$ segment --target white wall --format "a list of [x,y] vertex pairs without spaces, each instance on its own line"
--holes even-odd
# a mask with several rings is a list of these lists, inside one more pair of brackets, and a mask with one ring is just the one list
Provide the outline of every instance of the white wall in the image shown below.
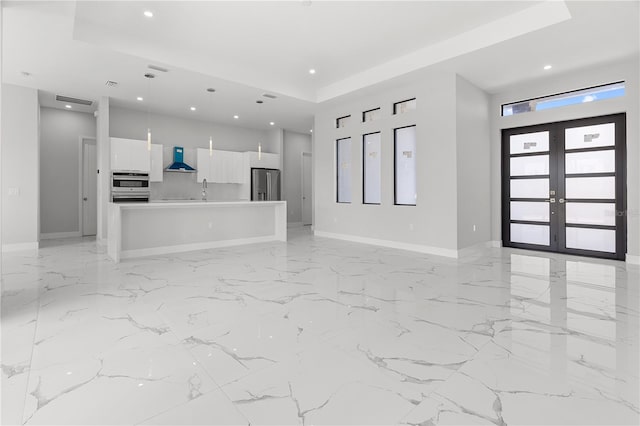
[[491,223],[490,216],[491,212],[490,159],[490,128],[489,95],[458,75],[456,81],[456,127],[457,149],[457,168],[458,234],[458,248],[464,248],[489,241],[491,233]]
[[[640,136],[639,128],[640,102],[639,58],[636,56],[629,59],[575,72],[551,74],[544,78],[515,86],[492,96],[491,101],[491,135],[492,239],[496,241],[501,241],[501,129],[510,128],[625,112],[627,129],[627,226],[628,261],[640,262]],[[582,88],[614,82],[623,80],[626,82],[626,97],[586,103],[547,110],[504,117],[500,117],[500,106],[504,104]]]
[[[456,97],[456,76],[452,73],[431,69],[421,73],[419,83],[388,89],[373,95],[320,108],[315,118],[313,151],[314,159],[314,226],[317,234],[375,243],[381,240],[384,244],[456,257],[458,246],[457,232]],[[393,128],[417,124],[417,206],[395,206],[393,198]],[[381,131],[382,151],[382,205],[362,205],[362,134]],[[335,140],[351,136],[353,143],[352,159],[353,202],[349,204],[336,204],[336,183]],[[392,103],[417,97],[417,109],[400,115],[392,115]],[[361,122],[361,112],[381,106],[382,119],[366,123]],[[345,128],[335,129],[335,118],[351,114],[351,124]]]
[[287,201],[287,221],[290,223],[302,223],[302,152],[312,152],[311,135],[288,131],[284,131],[283,156],[284,168],[282,189],[283,199]]
[[[2,283],[2,252],[1,248],[2,242],[2,197],[0,193],[0,286]],[[2,35],[3,31],[0,30],[0,78],[1,76],[1,71],[3,68],[3,48]],[[0,79],[0,130],[3,124],[2,107],[3,86]],[[2,0],[0,0],[0,23],[3,22],[3,7]],[[2,163],[2,136],[0,131],[0,166]],[[0,192],[2,191],[2,174],[0,171]]]
[[96,137],[96,121],[93,114],[42,107],[40,111],[40,129],[41,135],[40,152],[40,231],[42,235],[46,234],[69,233],[80,233],[79,205],[80,201],[79,197],[80,181],[79,169],[80,165],[79,141],[81,136]]
[[[186,163],[196,168],[196,148],[209,148],[209,137],[213,136],[214,149],[243,152],[248,151],[257,151],[259,142],[261,142],[263,152],[281,153],[282,139],[280,129],[271,129],[267,131],[231,126],[152,113],[148,119],[146,112],[111,106],[109,117],[109,136],[145,140],[148,122],[152,132],[152,143],[164,145],[164,163],[165,167],[173,163],[173,146],[184,146],[184,157]],[[151,184],[151,199],[171,198],[199,199],[201,195],[202,185],[197,183],[195,173],[164,173],[164,182]],[[241,198],[241,185],[233,184],[219,184],[209,183],[207,193],[209,199],[228,200]]]
[[2,149],[2,250],[29,249],[38,249],[39,231],[38,213],[39,209],[39,155],[38,150],[39,108],[36,90],[12,85],[4,84],[2,88],[2,127],[1,131]]

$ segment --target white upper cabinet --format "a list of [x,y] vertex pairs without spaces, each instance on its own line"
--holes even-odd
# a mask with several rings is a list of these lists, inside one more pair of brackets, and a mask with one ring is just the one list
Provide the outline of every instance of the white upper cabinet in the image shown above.
[[147,146],[147,142],[143,140],[138,140],[118,138],[111,138],[110,156],[111,158],[111,170],[150,172],[151,164],[151,156]]
[[151,144],[151,161],[149,177],[151,182],[159,182],[163,181],[163,145],[157,144]]
[[209,149],[197,149],[197,181],[201,183],[203,179],[207,179],[207,182],[224,183],[244,183],[244,169],[243,154],[239,152],[215,150],[210,154]]
[[259,156],[258,152],[250,152],[250,168],[261,168],[276,169],[280,169],[280,154],[268,153],[262,152],[260,156]]
[[196,176],[197,182],[201,183],[205,178],[208,182],[212,181],[210,173],[210,161],[211,163],[209,150],[205,149],[198,148],[196,151]]

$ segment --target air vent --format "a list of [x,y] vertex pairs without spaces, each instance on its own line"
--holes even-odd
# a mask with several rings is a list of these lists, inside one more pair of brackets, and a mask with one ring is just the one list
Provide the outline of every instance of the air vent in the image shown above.
[[89,106],[94,102],[87,100],[81,99],[68,97],[59,95],[56,95],[56,101],[58,101],[66,103],[72,103]]
[[107,80],[105,84],[106,86],[110,87],[114,87],[118,85],[118,83],[114,81],[108,80]]
[[161,72],[165,72],[165,73],[169,71],[168,69],[158,66],[154,65],[148,65],[148,68],[153,70]]
[[263,94],[263,98],[264,97],[272,99],[276,99],[277,97],[277,96],[270,94]]

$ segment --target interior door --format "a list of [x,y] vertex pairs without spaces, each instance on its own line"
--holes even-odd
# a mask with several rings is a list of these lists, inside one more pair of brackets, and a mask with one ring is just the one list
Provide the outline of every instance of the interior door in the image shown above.
[[82,235],[87,236],[96,235],[97,231],[97,166],[96,143],[95,139],[83,139],[82,146],[83,159],[82,178]]
[[614,115],[503,130],[503,246],[542,250],[623,260],[626,251],[625,190],[625,114]]
[[302,221],[303,225],[312,225],[312,153],[302,153]]

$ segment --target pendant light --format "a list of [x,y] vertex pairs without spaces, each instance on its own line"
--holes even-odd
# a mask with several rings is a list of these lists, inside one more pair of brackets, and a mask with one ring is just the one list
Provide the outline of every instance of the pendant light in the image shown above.
[[[213,111],[213,94],[216,90],[212,88],[206,88],[207,92],[209,92],[211,111]],[[212,135],[210,135],[209,142],[209,156],[212,157],[213,155],[213,142]]]
[[[259,123],[261,123],[261,120],[260,107],[263,103],[263,101],[261,100],[257,100],[256,102],[258,105],[258,115]],[[258,159],[260,162],[262,155],[262,150],[261,143],[262,142],[258,141]]]
[[148,79],[147,98],[147,147],[148,151],[151,151],[151,139],[150,118],[150,84],[152,79],[155,78],[155,74],[148,73],[143,76]]

